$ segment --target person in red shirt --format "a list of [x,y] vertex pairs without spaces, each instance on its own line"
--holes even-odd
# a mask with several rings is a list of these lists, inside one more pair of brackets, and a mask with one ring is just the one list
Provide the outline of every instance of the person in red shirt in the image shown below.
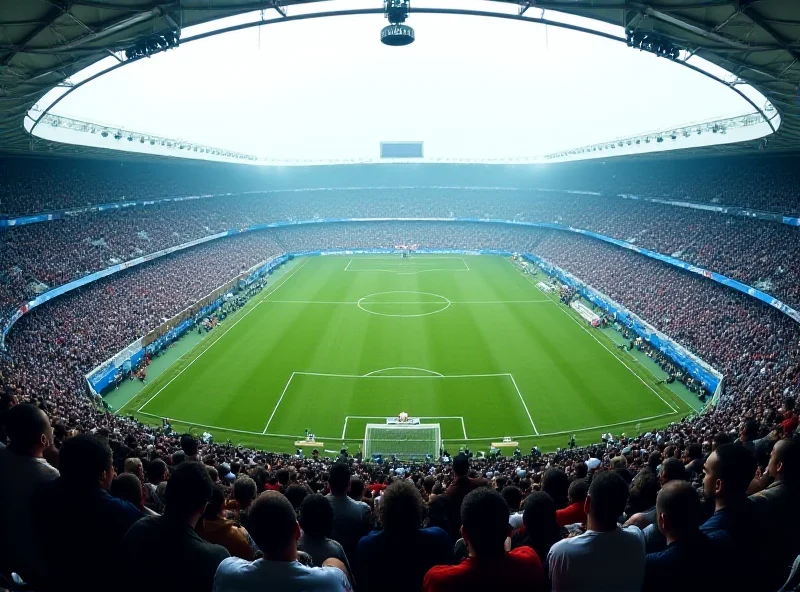
[[546,586],[543,566],[536,552],[531,547],[521,547],[510,552],[506,552],[506,541],[512,530],[508,522],[508,506],[500,494],[488,488],[477,488],[465,497],[461,507],[461,533],[469,551],[469,557],[457,566],[436,566],[430,569],[425,576],[423,586],[424,592],[483,592],[487,590],[522,589],[531,592],[545,592]]
[[794,398],[788,397],[784,402],[784,407],[783,420],[781,424],[782,429],[785,436],[791,436],[798,426],[798,416],[795,410],[795,402]]
[[585,501],[588,493],[589,485],[586,480],[581,479],[573,481],[570,485],[568,492],[569,504],[567,507],[556,511],[556,521],[559,526],[565,526],[578,523],[582,524],[586,522],[586,513],[584,509]]

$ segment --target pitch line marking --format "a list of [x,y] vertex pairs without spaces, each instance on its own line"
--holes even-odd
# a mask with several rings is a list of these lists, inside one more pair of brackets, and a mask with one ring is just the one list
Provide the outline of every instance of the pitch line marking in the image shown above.
[[[359,299],[357,303],[358,308],[365,312],[379,316],[406,318],[413,318],[427,316],[439,313],[444,311],[452,305],[451,301],[447,298],[438,294],[418,291],[398,290],[400,291],[388,291],[369,294]],[[387,294],[418,294],[424,296],[433,296],[442,300],[438,302],[433,301],[427,302],[404,302],[401,304],[436,304],[443,307],[437,310],[424,313],[412,314],[398,314],[382,313],[370,310],[362,306],[362,302],[367,299],[376,296]],[[390,302],[374,302],[376,303],[367,302],[366,305],[374,304],[378,305],[385,304],[390,304]]]
[[[536,299],[534,300],[484,301],[450,301],[454,305],[494,305],[517,304],[528,304],[553,303],[551,299]],[[322,301],[316,300],[312,301],[302,300],[269,300],[267,304],[291,304],[314,305],[357,305],[359,301]],[[391,301],[373,302],[369,303],[370,304],[402,305],[403,304],[439,304],[433,301],[425,302]]]
[[265,434],[276,412],[284,397],[296,373],[294,371],[289,378],[275,406],[262,433]]
[[[443,268],[419,269],[412,271],[399,271],[398,269],[408,268],[410,266],[406,263],[398,263],[394,265],[395,269],[384,269],[380,268],[364,269],[349,269],[350,265],[354,259],[350,259],[344,271],[357,272],[379,272],[394,273],[398,275],[414,275],[420,273],[440,271],[447,272],[464,272],[471,271],[464,258],[456,257],[444,257],[435,259],[440,260],[460,260],[464,266],[464,269],[449,269]],[[394,259],[383,258],[385,259],[364,259],[368,261],[394,261]],[[425,258],[428,262],[433,259]]]
[[535,425],[533,421],[530,413],[526,403],[522,395],[512,374],[508,374],[517,393],[528,417],[535,434],[538,436],[539,434],[538,430]]
[[328,377],[352,378],[381,379],[436,379],[459,378],[471,378],[492,377],[511,376],[507,373],[472,374],[450,375],[433,375],[435,374],[420,376],[386,376],[370,374],[369,375],[349,374],[325,373],[301,371],[297,371],[292,374]]
[[[567,311],[556,305],[557,309],[568,316],[574,322],[585,332],[590,335],[593,339],[605,349],[624,366],[640,381],[664,403],[671,409],[673,413],[681,413],[677,408],[660,394],[640,376],[623,360],[619,357],[601,341],[590,331],[578,321]],[[521,272],[515,267],[514,268],[524,277],[540,292],[544,293],[533,281],[528,275]],[[509,264],[513,265],[509,259]],[[555,305],[555,301],[551,300]]]
[[[427,373],[433,375],[440,377],[445,376],[442,374],[431,370],[415,367],[411,367],[401,366],[399,367],[390,367],[372,371],[363,375],[363,377],[367,377],[383,372],[390,370],[414,370]],[[386,375],[392,377],[398,377],[395,375]]]
[[[138,409],[136,413],[141,413],[143,409],[184,372],[207,352],[217,343],[242,320],[246,317],[254,310],[265,300],[279,289],[304,266],[311,260],[308,258],[291,272],[283,277],[283,281],[248,310],[232,324],[215,340],[206,348],[202,351],[163,386]],[[125,405],[116,411],[118,413]]]
[[[679,413],[666,413],[662,414],[603,425],[539,434],[538,438],[543,437],[576,433],[633,424],[669,416],[679,415]],[[299,439],[303,435],[264,433],[210,425],[170,418],[175,423],[228,432],[259,436]],[[497,437],[463,438],[468,441],[485,441],[492,440],[497,441],[505,436],[495,436]],[[140,415],[161,419],[162,416],[146,412],[139,412]],[[534,433],[528,435],[510,436],[518,439],[537,437]],[[331,440],[337,440],[332,436],[317,436],[320,441]],[[368,419],[377,418],[385,416],[347,416],[353,418],[361,417]],[[457,416],[436,416],[441,419],[455,419]],[[348,441],[363,441],[362,437]]]
[[[634,424],[646,421],[658,419],[663,417],[680,415],[680,412],[668,412],[666,413],[624,421],[615,423],[560,431],[536,434],[520,435],[510,436],[513,438],[518,439],[538,437],[545,437],[569,434],[621,426],[624,425]],[[483,440],[493,440],[497,441],[506,436],[497,436],[490,438],[483,437],[479,438],[471,438],[470,441]]]

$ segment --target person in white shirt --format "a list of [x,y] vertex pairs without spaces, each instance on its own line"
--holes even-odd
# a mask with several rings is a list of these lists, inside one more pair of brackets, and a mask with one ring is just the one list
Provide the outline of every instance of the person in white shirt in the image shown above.
[[599,473],[591,483],[585,503],[585,511],[587,515],[587,531],[579,536],[562,540],[553,545],[548,556],[549,571],[553,592],[576,592],[591,591],[638,592],[643,584],[645,564],[645,550],[644,537],[640,529],[634,526],[624,528],[619,526],[618,519],[624,511],[628,495],[628,488],[624,480],[614,471]]
[[7,434],[10,440],[10,445],[0,451],[0,511],[0,569],[18,572],[29,582],[35,581],[42,568],[39,546],[33,531],[33,517],[36,510],[33,504],[34,494],[41,484],[58,478],[60,473],[43,458],[43,452],[53,444],[53,431],[47,415],[34,404],[20,404],[11,408],[6,415]]
[[276,491],[268,491],[261,494],[250,507],[248,529],[253,539],[264,556],[252,562],[233,557],[223,560],[216,571],[213,592],[260,592],[266,590],[279,590],[283,592],[346,592],[352,589],[347,571],[343,563],[335,559],[326,560],[321,567],[307,567],[299,562],[297,546],[301,533],[294,509],[286,497]]

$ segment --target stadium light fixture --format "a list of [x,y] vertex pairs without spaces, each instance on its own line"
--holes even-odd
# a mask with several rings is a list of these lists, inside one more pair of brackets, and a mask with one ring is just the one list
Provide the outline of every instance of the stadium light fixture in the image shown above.
[[391,24],[381,29],[381,42],[386,45],[391,46],[404,46],[413,43],[415,39],[414,29],[404,23],[410,11],[410,0],[384,0],[384,14]]

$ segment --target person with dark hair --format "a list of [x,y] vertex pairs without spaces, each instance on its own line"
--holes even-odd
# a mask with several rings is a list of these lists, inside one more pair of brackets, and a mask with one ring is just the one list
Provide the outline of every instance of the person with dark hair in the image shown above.
[[371,527],[371,520],[372,514],[369,505],[361,501],[356,501],[347,496],[351,481],[351,474],[349,466],[344,462],[337,462],[331,467],[328,480],[330,492],[326,497],[333,510],[334,518],[333,531],[331,538],[341,544],[347,556],[352,559],[355,555],[358,542],[360,538],[368,533]]
[[247,529],[249,517],[249,508],[258,495],[257,487],[255,481],[246,475],[239,475],[233,483],[232,494],[233,499],[230,505],[236,519]]
[[658,494],[656,508],[656,524],[666,539],[667,545],[664,551],[647,554],[645,562],[645,577],[643,592],[673,592],[677,590],[684,592],[705,592],[716,589],[717,572],[723,567],[709,539],[699,529],[701,518],[701,506],[698,494],[692,485],[684,480],[672,480],[665,485]]
[[[541,491],[530,493],[524,502],[523,519],[523,529],[512,538],[512,548],[527,546],[533,548],[539,557],[547,558],[553,545],[566,536],[566,531],[558,525],[555,504],[549,494]],[[542,566],[547,573],[547,564]]]
[[645,555],[644,538],[641,530],[636,527],[620,527],[618,521],[625,508],[628,496],[628,487],[624,479],[613,470],[597,474],[590,485],[585,504],[587,516],[587,531],[582,535],[562,540],[553,546],[548,557],[549,571],[553,592],[567,591],[574,592],[594,590],[627,591],[639,590],[643,582]]
[[163,501],[158,493],[158,486],[169,478],[169,471],[165,462],[160,459],[156,459],[147,464],[146,476],[147,480],[144,485],[145,495],[145,506],[158,513],[163,513],[164,507]]
[[569,506],[556,511],[556,521],[559,526],[566,526],[572,524],[585,524],[586,520],[586,514],[584,509],[585,501],[589,488],[589,484],[587,480],[583,479],[574,480],[569,486],[568,493]]
[[185,455],[184,461],[198,461],[198,441],[190,434],[183,434],[180,438],[180,446]]
[[236,558],[225,559],[218,567],[214,581],[214,592],[244,592],[268,590],[279,590],[283,592],[338,592],[352,590],[345,566],[337,559],[327,559],[321,567],[310,567],[299,563],[297,544],[301,534],[294,509],[285,496],[275,491],[266,491],[257,498],[250,509],[251,534],[264,557],[251,562]]
[[[649,525],[655,523],[655,517],[656,511],[655,506],[658,492],[660,488],[660,479],[651,470],[645,469],[638,473],[630,486],[628,504],[626,508],[626,513],[629,517],[624,526],[636,526],[642,530]],[[671,456],[670,460],[674,460],[681,464],[678,459]]]
[[[399,591],[419,590],[429,569],[436,565],[447,565],[453,562],[452,542],[447,532],[437,527],[421,528],[425,512],[425,505],[419,492],[412,482],[403,480],[392,483],[382,494],[379,515],[382,530],[372,532],[359,541],[355,560],[356,578],[359,590],[395,590]],[[385,573],[392,573],[392,568],[400,563],[404,569],[393,572],[393,577],[387,581]]]
[[424,577],[423,588],[426,592],[442,592],[455,591],[462,592],[513,589],[522,589],[533,592],[543,592],[546,588],[544,572],[540,559],[531,547],[521,547],[512,551],[507,552],[507,540],[512,531],[508,521],[508,507],[501,495],[492,489],[481,487],[471,492],[464,498],[461,509],[461,533],[470,553],[467,559],[455,566],[440,565],[431,568]]
[[[142,518],[139,510],[130,503],[111,496],[108,492],[115,475],[112,452],[106,441],[92,434],[83,434],[67,439],[61,447],[59,461],[60,478],[44,485],[37,497],[36,534],[45,558],[44,581],[36,590],[60,590],[77,587],[83,590],[105,592],[115,577],[121,542],[129,527]],[[58,544],[65,536],[69,537],[68,544]]]
[[473,478],[469,477],[469,458],[465,453],[460,453],[453,458],[452,465],[453,474],[455,478],[445,490],[445,494],[450,500],[449,506],[450,510],[450,523],[455,532],[450,532],[451,536],[456,535],[461,524],[460,510],[464,499],[469,493],[477,488],[487,486],[489,482],[481,478]]
[[[698,443],[692,443],[687,447],[685,457],[686,462],[684,469],[688,478],[694,479],[695,476],[703,474],[703,452],[702,445]],[[663,475],[664,470],[663,468],[666,463],[666,460],[662,465],[661,475]]]
[[780,425],[785,436],[791,437],[797,428],[798,426],[798,415],[795,409],[795,399],[792,397],[787,397],[784,401]]
[[775,589],[787,578],[793,561],[800,553],[800,540],[797,535],[800,530],[800,514],[797,510],[797,501],[800,497],[800,441],[784,439],[777,442],[772,450],[767,468],[767,474],[772,483],[765,489],[749,497],[754,502],[759,521],[767,528],[763,542],[771,547],[775,568],[769,578]]
[[297,512],[298,512],[305,498],[312,493],[308,486],[304,484],[295,483],[286,488],[285,495]]
[[557,509],[565,508],[569,503],[568,499],[569,479],[567,475],[562,469],[553,467],[546,470],[542,477],[541,486],[541,490],[549,494],[556,505]]
[[751,418],[744,421],[741,426],[737,442],[741,445],[748,449],[751,453],[755,453],[755,442],[758,436],[760,427],[758,421]]
[[352,573],[348,559],[341,545],[330,537],[333,529],[333,510],[328,500],[320,494],[312,494],[306,496],[300,505],[299,518],[299,523],[302,529],[301,536],[298,542],[298,549],[307,553],[311,556],[314,565],[321,566],[328,558],[336,558],[343,562],[347,568],[348,572]]
[[730,566],[724,573],[728,583],[720,585],[754,591],[766,589],[757,571],[751,569],[753,561],[766,565],[766,553],[759,543],[764,533],[758,523],[754,502],[748,499],[747,491],[756,470],[755,457],[747,448],[737,443],[719,445],[706,460],[703,490],[706,499],[714,500],[715,512],[701,527],[701,531],[707,535],[721,552],[729,554]]
[[123,473],[114,478],[109,489],[109,493],[114,497],[128,502],[139,510],[142,516],[152,516],[158,514],[145,507],[143,502],[145,494],[139,479],[135,474],[129,473]]
[[[522,492],[516,485],[506,485],[505,487],[496,489],[499,491],[509,507],[509,523],[514,530],[522,526],[522,515],[520,511],[522,502]],[[500,484],[500,480],[496,480],[496,483]]]
[[121,558],[124,565],[120,571],[125,574],[120,587],[131,592],[146,589],[151,592],[173,592],[180,589],[209,592],[212,588],[214,575],[218,566],[230,554],[224,547],[204,541],[194,529],[203,514],[212,495],[213,485],[204,464],[194,461],[183,461],[173,472],[167,484],[165,510],[162,516],[145,518],[130,528],[123,541]]
[[35,507],[33,503],[34,494],[41,485],[59,477],[59,471],[44,460],[43,453],[52,443],[53,435],[48,416],[36,406],[29,404],[21,404],[10,407],[4,416],[9,443],[8,447],[0,449],[0,522],[0,569],[8,572],[15,571],[29,581],[33,581],[42,564],[33,530]]
[[[686,469],[682,462],[678,459],[674,457],[669,457],[662,463],[659,475],[659,482],[662,488],[667,484],[674,481],[685,482],[688,476]],[[653,522],[646,525],[643,529],[645,540],[645,549],[648,554],[660,551],[666,550],[667,542],[666,538],[659,528],[655,518]]]
[[223,485],[215,484],[212,489],[211,497],[202,517],[198,522],[196,528],[197,533],[207,542],[223,546],[233,556],[248,560],[255,559],[255,553],[250,543],[250,537],[246,529],[238,525],[234,520],[229,520],[224,517],[225,491]]

